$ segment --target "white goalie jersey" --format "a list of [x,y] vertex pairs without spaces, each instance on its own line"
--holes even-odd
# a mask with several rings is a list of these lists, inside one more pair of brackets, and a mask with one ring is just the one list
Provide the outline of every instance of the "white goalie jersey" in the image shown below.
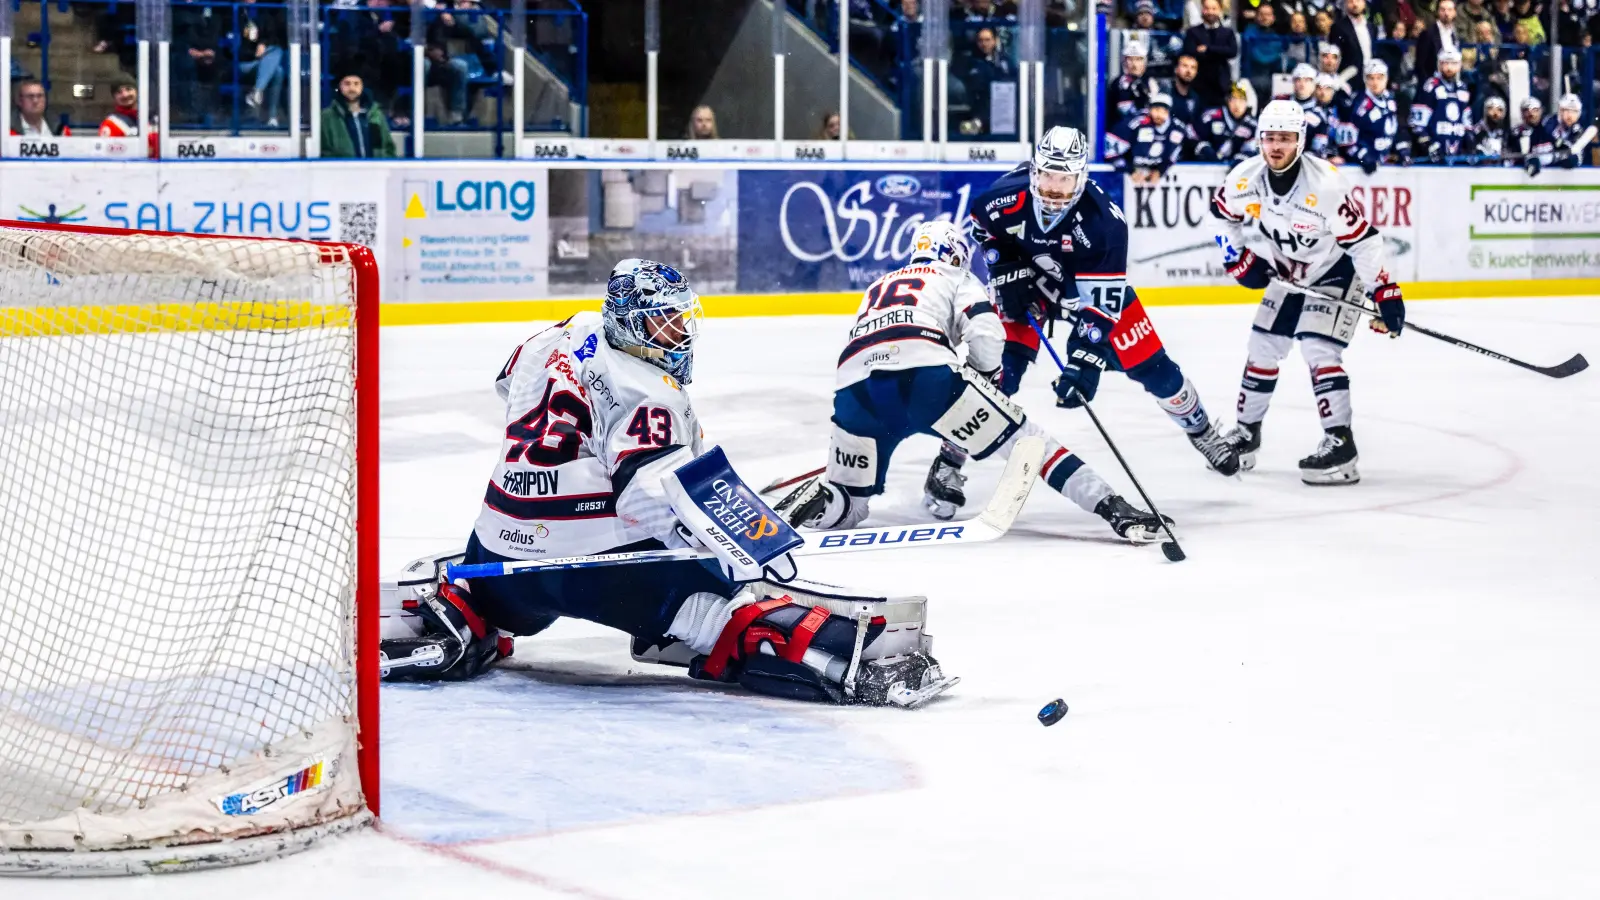
[[704,437],[684,387],[661,369],[612,347],[604,338],[601,314],[584,312],[533,337],[517,348],[499,375],[495,387],[506,403],[506,430],[474,529],[485,550],[511,558],[546,558],[594,554],[647,538],[668,539],[675,521],[659,481],[662,475],[700,454]]
[[863,380],[875,370],[897,370],[958,363],[957,347],[968,345],[967,365],[988,374],[1000,366],[1004,339],[1004,330],[985,287],[970,270],[942,262],[916,262],[880,277],[865,293],[849,341],[838,359],[837,387],[842,388]]
[[1221,238],[1232,244],[1223,248],[1230,257],[1244,250],[1249,232],[1261,235],[1271,247],[1270,261],[1280,280],[1298,290],[1321,288],[1323,293],[1342,293],[1350,272],[1339,265],[1348,256],[1356,278],[1366,293],[1392,280],[1387,270],[1387,255],[1381,238],[1350,194],[1350,184],[1330,162],[1303,153],[1295,183],[1286,195],[1275,194],[1268,185],[1268,166],[1260,155],[1234,166],[1212,197],[1212,212],[1221,223]]

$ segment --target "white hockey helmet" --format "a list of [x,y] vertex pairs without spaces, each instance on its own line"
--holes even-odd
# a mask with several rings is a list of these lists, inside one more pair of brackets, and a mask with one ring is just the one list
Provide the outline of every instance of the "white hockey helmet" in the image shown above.
[[1491,109],[1498,109],[1503,113],[1507,111],[1507,106],[1505,100],[1497,96],[1489,96],[1484,103],[1484,110],[1487,111]]
[[1336,58],[1342,59],[1342,51],[1338,45],[1327,41],[1319,42],[1318,49],[1319,56],[1330,55]]
[[1341,83],[1337,77],[1329,73],[1321,73],[1316,76],[1315,85],[1319,89],[1325,87],[1337,90]]
[[1375,74],[1380,74],[1386,77],[1390,74],[1387,64],[1382,59],[1372,59],[1365,62],[1363,69],[1363,75],[1367,76]]
[[1160,106],[1170,110],[1174,104],[1171,96],[1165,93],[1155,93],[1150,98],[1148,102],[1148,107],[1153,107]]
[[1133,57],[1143,59],[1148,57],[1148,50],[1143,42],[1136,40],[1130,40],[1125,44],[1122,55],[1125,58]]
[[1292,80],[1315,79],[1318,73],[1314,67],[1306,63],[1300,63],[1293,68],[1292,73]]
[[943,219],[936,219],[922,223],[913,234],[910,262],[943,262],[959,268],[966,268],[972,257],[971,244],[960,228],[951,222]]
[[1437,55],[1437,62],[1441,63],[1449,62],[1462,63],[1462,55],[1460,51],[1453,47],[1445,47],[1440,50]]
[[1558,110],[1572,110],[1581,112],[1583,107],[1582,101],[1578,95],[1574,93],[1565,93],[1559,98],[1558,105]]
[[1542,102],[1537,97],[1531,96],[1524,98],[1520,105],[1520,109],[1525,113],[1529,111],[1542,112],[1543,107]]
[[1053,216],[1063,213],[1075,203],[1085,189],[1088,178],[1088,143],[1082,132],[1070,126],[1054,126],[1047,131],[1034,149],[1030,167],[1030,186],[1040,213]]
[[1257,139],[1265,157],[1265,145],[1262,139],[1269,133],[1294,133],[1297,140],[1295,153],[1283,168],[1287,168],[1297,160],[1303,151],[1305,143],[1305,111],[1299,103],[1286,99],[1278,99],[1270,102],[1263,108],[1258,118]]

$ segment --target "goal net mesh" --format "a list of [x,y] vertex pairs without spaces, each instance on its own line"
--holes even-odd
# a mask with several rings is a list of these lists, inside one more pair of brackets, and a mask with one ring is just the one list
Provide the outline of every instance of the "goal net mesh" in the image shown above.
[[355,753],[354,595],[356,568],[355,278],[344,248],[308,243],[0,229],[0,573],[0,852],[161,847],[282,832],[357,814],[362,806]]

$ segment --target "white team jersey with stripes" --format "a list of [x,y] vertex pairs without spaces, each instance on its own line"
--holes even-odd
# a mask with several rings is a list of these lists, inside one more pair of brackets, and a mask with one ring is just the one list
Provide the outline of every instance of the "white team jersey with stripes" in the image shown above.
[[1213,209],[1234,246],[1243,250],[1247,233],[1261,235],[1271,246],[1271,261],[1280,279],[1299,289],[1311,288],[1348,253],[1358,278],[1368,294],[1378,284],[1390,282],[1382,240],[1358,203],[1350,195],[1350,184],[1334,165],[1304,153],[1297,178],[1287,195],[1276,195],[1268,185],[1268,167],[1260,155],[1234,166],[1213,196]]
[[971,271],[941,262],[916,262],[880,277],[865,293],[847,345],[838,360],[837,387],[842,388],[863,380],[876,370],[899,370],[956,363],[956,349],[964,342],[968,348],[967,365],[983,373],[999,368],[1004,341],[1003,327],[985,287]]
[[[497,379],[496,388],[506,403],[506,430],[474,531],[487,551],[513,558],[544,558],[599,553],[627,543],[669,535],[674,521],[658,482],[663,469],[679,466],[701,452],[703,436],[686,391],[674,378],[653,365],[609,346],[604,337],[601,315],[586,311],[533,337],[517,348]],[[614,484],[627,480],[620,495]],[[644,459],[650,464],[634,472]]]

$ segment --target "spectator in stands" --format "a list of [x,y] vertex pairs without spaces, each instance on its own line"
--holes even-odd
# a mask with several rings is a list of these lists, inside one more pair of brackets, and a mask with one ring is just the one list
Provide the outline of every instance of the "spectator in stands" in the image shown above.
[[209,125],[209,116],[216,103],[216,92],[221,70],[218,59],[221,33],[221,17],[215,8],[201,5],[195,0],[178,0],[171,5],[172,43],[170,50],[171,86],[175,120],[186,119]]
[[476,61],[479,71],[490,73],[496,70],[496,62],[492,53],[484,46],[472,27],[467,24],[467,14],[460,19],[449,12],[441,12],[427,24],[425,56],[427,60],[426,87],[439,87],[445,101],[445,125],[459,124],[464,120],[468,105],[468,88],[472,70],[469,58],[453,55],[450,42],[456,41],[465,45]]
[[1196,85],[1207,107],[1220,106],[1231,83],[1231,60],[1239,54],[1236,32],[1222,21],[1222,8],[1219,0],[1201,0],[1201,23],[1189,28],[1185,35],[1183,53],[1194,56],[1198,62]]
[[245,98],[246,105],[256,111],[267,127],[278,127],[277,110],[283,87],[286,81],[285,62],[287,50],[287,32],[286,9],[262,6],[251,0],[244,0],[238,8],[240,71],[242,75],[253,76],[253,87]]
[[398,154],[385,114],[367,93],[360,75],[352,73],[341,78],[338,84],[338,96],[322,111],[321,130],[321,156],[325,158],[395,158]]
[[[49,137],[57,135],[46,119],[47,95],[43,84],[35,78],[24,78],[16,82],[15,91],[16,117],[10,128],[10,134],[26,137]],[[59,136],[71,136],[71,128],[63,124]]]
[[1312,37],[1322,40],[1326,40],[1330,37],[1334,24],[1333,14],[1328,9],[1320,9],[1313,14],[1311,33]]
[[1153,30],[1155,26],[1155,20],[1156,8],[1153,0],[1138,0],[1135,6],[1135,14],[1133,24],[1135,29],[1143,31]]
[[94,31],[96,42],[92,49],[96,54],[116,53],[124,71],[134,70],[137,66],[137,46],[131,39],[136,20],[136,3],[125,2],[103,6],[96,4],[91,8],[101,10],[94,18]]
[[[817,130],[813,133],[812,139],[822,141],[837,141],[840,137],[841,116],[838,112],[831,110],[823,114]],[[856,139],[852,128],[850,139]]]
[[1284,70],[1286,41],[1276,33],[1276,11],[1271,2],[1264,2],[1255,11],[1254,21],[1242,30],[1241,39],[1243,46],[1243,70],[1251,82],[1257,97],[1271,96],[1271,75]]
[[1288,40],[1285,47],[1285,65],[1292,66],[1309,62],[1310,58],[1310,36],[1306,14],[1300,10],[1289,14],[1288,33]]
[[1529,45],[1546,43],[1547,38],[1542,17],[1540,13],[1540,7],[1531,0],[1517,0],[1513,14],[1517,21],[1526,24],[1531,40]]
[[986,27],[975,32],[973,49],[959,77],[966,88],[974,119],[964,124],[963,133],[980,133],[993,130],[992,85],[998,83],[1015,82],[1017,77],[1013,65],[1001,50],[995,31]]
[[1379,38],[1376,26],[1368,14],[1366,0],[1345,0],[1343,14],[1334,23],[1329,39],[1342,52],[1342,65],[1356,73],[1363,72],[1365,62],[1373,57],[1372,50]]
[[1196,125],[1204,109],[1194,83],[1198,72],[1198,64],[1196,59],[1189,55],[1179,55],[1174,67],[1174,75],[1164,90],[1172,99],[1171,113],[1174,118],[1189,126]]
[[685,137],[689,140],[718,140],[719,136],[715,113],[712,107],[708,105],[699,105],[692,111]]
[[[137,84],[131,76],[120,73],[113,82],[112,92],[115,109],[100,123],[99,134],[103,137],[139,137],[139,97]],[[158,130],[152,125],[147,138],[149,149],[148,155],[152,158],[159,156]]]
[[1257,22],[1260,7],[1264,5],[1270,6],[1273,0],[1235,0],[1236,6],[1236,13],[1233,24],[1237,31],[1242,34],[1246,27]]
[[958,13],[954,18],[962,19],[969,22],[981,22],[1002,19],[1015,21],[1017,14],[1016,3],[1006,0],[964,0]]
[[1426,26],[1416,46],[1415,72],[1432,74],[1437,71],[1438,52],[1442,49],[1460,50],[1456,29],[1456,6],[1454,0],[1438,0],[1435,23]]
[[1511,0],[1493,0],[1492,17],[1500,34],[1502,43],[1513,42],[1513,30],[1516,20]]
[[[401,86],[410,86],[413,62],[410,50],[402,48],[402,42],[408,40],[410,15],[406,9],[393,9],[389,0],[365,0],[364,8],[332,8],[329,19],[330,64],[333,71],[352,72],[360,75],[366,88],[379,103],[391,102]],[[396,111],[391,123],[397,128],[405,129],[410,127],[409,117]]]
[[1107,86],[1106,127],[1108,133],[1120,123],[1142,114],[1148,106],[1149,99],[1158,89],[1155,80],[1146,74],[1146,47],[1141,41],[1129,40],[1123,47],[1122,74]]
[[1493,23],[1493,17],[1483,0],[1465,0],[1465,4],[1458,7],[1456,23],[1458,44],[1483,43],[1479,38],[1478,23]]

